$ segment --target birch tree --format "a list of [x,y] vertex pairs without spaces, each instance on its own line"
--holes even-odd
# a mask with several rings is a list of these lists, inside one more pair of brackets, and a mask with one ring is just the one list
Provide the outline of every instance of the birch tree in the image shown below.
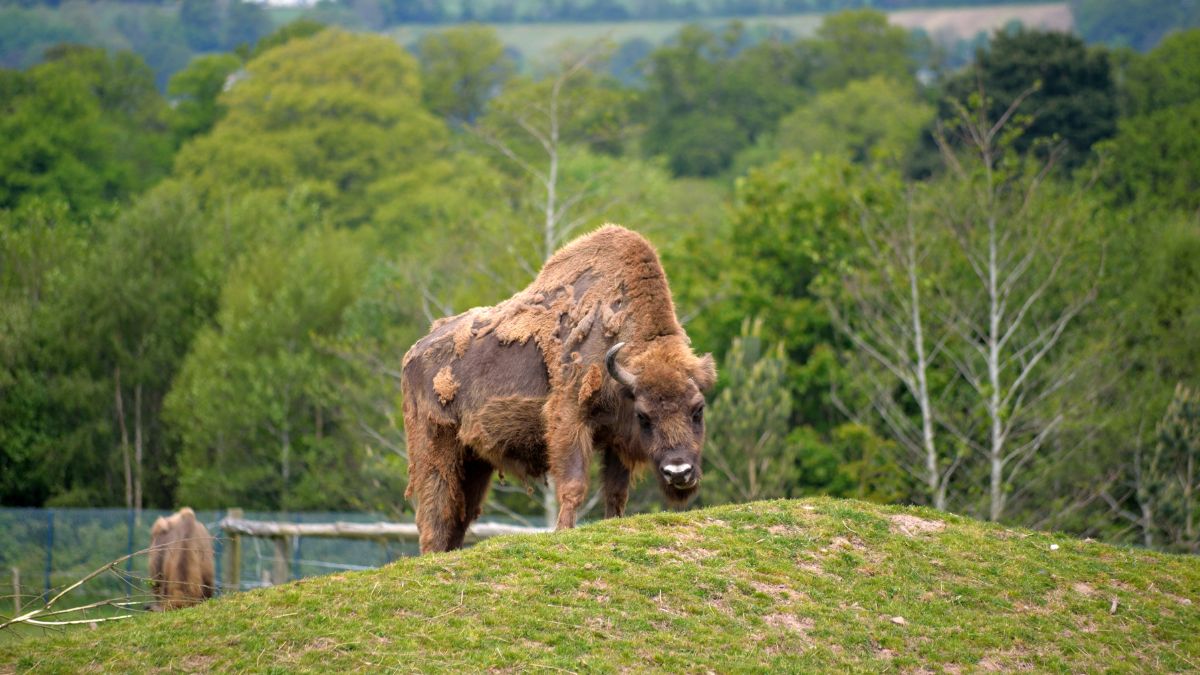
[[[961,444],[978,451],[986,461],[988,517],[994,521],[1003,518],[1010,494],[1022,479],[1022,471],[1044,451],[1064,422],[1067,413],[1055,396],[1074,379],[1082,365],[1062,355],[1073,322],[1095,296],[1095,281],[1102,270],[1102,255],[1097,263],[1088,259],[1080,232],[1087,221],[1086,205],[1079,197],[1086,189],[1072,193],[1048,180],[1060,152],[1052,148],[1046,161],[1037,164],[1010,149],[1027,120],[1015,118],[1021,104],[1037,87],[1030,87],[995,121],[989,119],[982,92],[973,98],[971,107],[957,105],[957,118],[936,134],[949,173],[934,192],[932,224],[953,237],[962,269],[961,277],[943,284],[939,300],[946,305],[944,320],[957,339],[947,354],[965,386],[962,417],[945,417],[944,426]],[[958,142],[947,140],[952,133]]]
[[612,183],[620,166],[616,164],[584,176],[574,175],[569,165],[587,153],[589,147],[618,142],[629,133],[622,114],[624,94],[602,85],[593,69],[607,57],[609,46],[601,41],[565,50],[550,66],[545,79],[513,81],[502,95],[491,102],[488,113],[469,130],[499,156],[507,167],[530,182],[530,188],[520,197],[528,201],[535,215],[528,220],[528,234],[536,233],[536,238],[522,237],[527,250],[510,247],[522,271],[531,278],[544,261],[589,222],[612,207],[615,199],[606,188]]
[[[965,457],[960,452],[950,456],[944,444],[939,445],[935,394],[931,391],[930,372],[942,355],[948,332],[931,315],[929,291],[932,276],[928,242],[918,229],[911,191],[896,214],[883,213],[881,208],[858,203],[860,214],[857,242],[866,258],[842,273],[836,296],[826,293],[826,302],[834,326],[850,341],[857,372],[865,380],[870,408],[905,454],[899,463],[922,485],[928,502],[938,509],[946,509],[949,483]],[[862,424],[862,416],[841,403],[843,411]],[[914,420],[907,409],[914,401],[919,412]]]

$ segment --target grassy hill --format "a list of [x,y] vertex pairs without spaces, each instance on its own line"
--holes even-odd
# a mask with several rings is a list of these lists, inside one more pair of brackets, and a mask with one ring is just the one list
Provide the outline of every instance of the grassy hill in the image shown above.
[[496,538],[466,551],[401,560],[378,570],[322,577],[223,598],[198,607],[0,647],[0,670],[76,671],[237,670],[566,671],[652,670],[670,672],[774,670],[943,671],[1004,670],[1198,670],[1200,660],[1200,558],[1172,556],[987,525],[938,512],[819,499],[770,502],[606,521],[561,534]]

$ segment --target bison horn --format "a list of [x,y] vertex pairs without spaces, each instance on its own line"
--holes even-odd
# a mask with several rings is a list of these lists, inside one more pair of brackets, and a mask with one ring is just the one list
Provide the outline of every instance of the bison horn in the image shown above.
[[616,358],[619,351],[626,345],[623,341],[612,346],[606,353],[605,359],[607,370],[614,380],[630,389],[634,389],[636,382],[636,378],[630,373],[618,364]]

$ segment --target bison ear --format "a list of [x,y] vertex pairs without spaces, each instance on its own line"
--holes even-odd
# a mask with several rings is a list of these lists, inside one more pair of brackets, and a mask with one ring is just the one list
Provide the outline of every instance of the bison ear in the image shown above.
[[710,391],[716,380],[717,376],[715,362],[710,352],[699,359],[693,377],[697,385],[701,391],[706,393]]

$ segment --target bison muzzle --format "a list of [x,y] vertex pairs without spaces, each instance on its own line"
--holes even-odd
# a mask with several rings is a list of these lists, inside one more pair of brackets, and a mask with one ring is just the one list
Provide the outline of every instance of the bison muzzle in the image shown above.
[[560,506],[557,528],[572,528],[588,488],[588,468],[593,455],[601,456],[606,518],[623,515],[632,473],[649,467],[669,504],[681,507],[696,495],[701,477],[701,452],[704,441],[704,396],[717,378],[711,355],[697,356],[677,319],[667,280],[655,250],[640,234],[610,224],[572,242],[555,254],[528,287],[500,304],[437,320],[404,357],[402,383],[410,468],[407,496],[416,500],[421,552],[452,550],[461,546],[469,524],[478,516],[494,471],[527,481],[553,476]]

